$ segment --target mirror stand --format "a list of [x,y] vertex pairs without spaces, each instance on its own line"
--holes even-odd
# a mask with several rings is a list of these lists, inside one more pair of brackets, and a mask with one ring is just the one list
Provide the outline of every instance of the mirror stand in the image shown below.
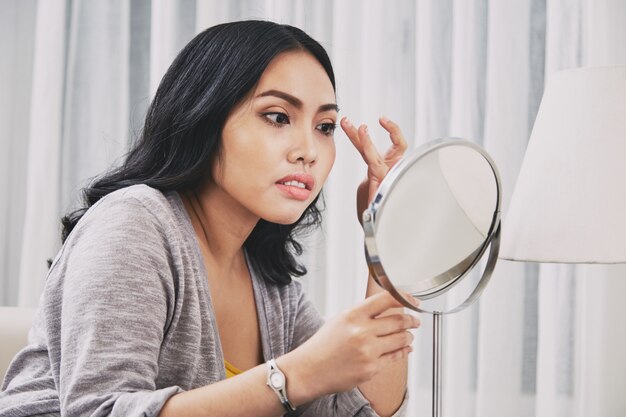
[[441,397],[442,383],[442,368],[443,340],[443,314],[436,310],[433,314],[433,377],[432,390],[433,394],[432,399],[432,413],[433,417],[440,417],[442,414],[442,401]]
[[475,288],[466,300],[458,306],[445,312],[437,310],[430,311],[425,309],[412,307],[412,309],[424,313],[432,314],[433,318],[433,356],[432,379],[432,417],[442,417],[442,399],[443,379],[442,381],[444,330],[443,323],[444,315],[458,312],[466,308],[477,300],[489,281],[495,268],[499,251],[500,237],[500,231],[499,212],[497,218],[497,227],[491,239],[486,242],[486,245],[490,245],[489,250],[489,254],[483,274]]

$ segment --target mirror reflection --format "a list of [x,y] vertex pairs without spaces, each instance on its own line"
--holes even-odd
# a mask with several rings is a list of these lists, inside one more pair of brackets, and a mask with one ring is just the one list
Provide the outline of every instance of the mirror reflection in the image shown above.
[[381,262],[390,281],[398,289],[421,297],[451,284],[475,261],[487,239],[498,204],[498,190],[495,175],[488,160],[474,148],[460,144],[452,144],[436,148],[403,166],[393,184],[383,197],[375,216],[375,238]]

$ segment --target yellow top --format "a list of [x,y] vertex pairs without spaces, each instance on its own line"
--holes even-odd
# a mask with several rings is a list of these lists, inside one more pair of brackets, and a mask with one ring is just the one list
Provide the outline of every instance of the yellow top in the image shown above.
[[226,373],[226,377],[229,378],[241,373],[242,373],[242,371],[235,367],[230,363],[226,360],[224,360],[225,367]]

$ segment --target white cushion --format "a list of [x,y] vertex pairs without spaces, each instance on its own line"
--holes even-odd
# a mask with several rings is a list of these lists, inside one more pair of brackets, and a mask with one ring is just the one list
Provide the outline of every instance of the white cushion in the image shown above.
[[36,310],[31,308],[7,307],[0,307],[0,380],[4,379],[5,372],[16,353],[27,345],[28,333],[31,327]]

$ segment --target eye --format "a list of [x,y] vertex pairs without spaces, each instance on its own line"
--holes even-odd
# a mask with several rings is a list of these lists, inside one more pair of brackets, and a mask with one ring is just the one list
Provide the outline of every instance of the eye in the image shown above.
[[318,124],[317,128],[321,133],[327,136],[331,136],[333,135],[337,125],[333,123],[323,123],[319,125]]
[[289,124],[289,118],[286,114],[278,112],[272,112],[268,113],[263,113],[262,115],[265,120],[269,123],[276,126],[281,127],[284,125]]

